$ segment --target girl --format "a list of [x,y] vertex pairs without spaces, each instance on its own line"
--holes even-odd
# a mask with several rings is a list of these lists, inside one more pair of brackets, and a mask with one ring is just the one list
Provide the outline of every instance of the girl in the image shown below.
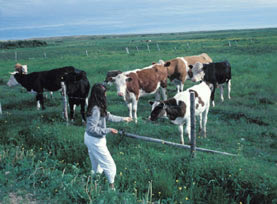
[[104,85],[98,83],[93,86],[91,92],[88,104],[87,113],[87,119],[86,130],[84,136],[84,142],[88,149],[89,156],[91,161],[92,169],[92,174],[104,172],[109,182],[109,187],[114,190],[114,180],[116,173],[116,166],[112,157],[106,145],[106,134],[110,133],[117,134],[118,130],[111,128],[106,128],[106,120],[114,122],[122,122],[120,121],[130,122],[132,119],[128,117],[121,117],[113,115],[108,112],[107,113],[106,95],[106,89]]

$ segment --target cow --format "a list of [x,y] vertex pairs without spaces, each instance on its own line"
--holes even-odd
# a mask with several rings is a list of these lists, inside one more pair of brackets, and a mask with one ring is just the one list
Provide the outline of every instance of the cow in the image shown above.
[[[24,74],[17,72],[11,73],[10,79],[9,80],[7,84],[10,87],[20,84],[30,92],[35,92],[36,94],[37,109],[39,110],[41,105],[42,109],[45,109],[44,104],[43,94],[44,90],[51,91],[57,91],[61,89],[61,83],[64,79],[65,76],[71,73],[76,73],[76,74],[84,72],[82,71],[77,69],[72,66],[68,66],[66,67],[58,68],[47,71],[35,72],[33,72],[29,74]],[[65,82],[69,85],[69,83],[74,83],[74,81],[67,80],[69,81]],[[70,80],[70,75],[69,78]]]
[[223,86],[224,88],[224,83],[226,83],[228,87],[228,96],[229,100],[231,98],[230,94],[231,90],[231,66],[229,62],[227,61],[222,61],[224,62],[219,62],[207,64],[197,63],[189,67],[191,68],[189,72],[190,77],[193,82],[196,82],[204,80],[205,81],[213,84],[214,88],[212,92],[211,97],[213,107],[215,106],[214,97],[216,87],[220,87],[221,93],[221,99],[222,103],[224,100],[223,93],[224,93]]
[[[19,63],[18,62],[15,66],[15,71],[20,73],[23,74],[28,74],[28,70],[27,65],[22,65]],[[50,95],[50,97],[53,98],[53,93],[51,90]],[[47,95],[46,93],[46,97],[47,99]]]
[[212,60],[206,53],[202,53],[202,54],[194,56],[179,57],[174,59],[169,60],[165,62],[164,62],[161,60],[160,60],[166,69],[167,69],[168,75],[169,80],[174,82],[175,83],[177,88],[177,92],[183,91],[184,82],[188,79],[189,79],[189,77],[187,73],[189,72],[189,65],[193,65],[198,62],[205,63],[210,63],[213,61]]
[[69,104],[70,110],[70,120],[73,121],[74,117],[75,107],[80,105],[81,106],[81,110],[80,110],[82,117],[82,122],[86,122],[85,109],[85,107],[87,103],[87,99],[89,92],[90,88],[90,84],[87,78],[86,72],[82,71],[77,71],[66,74],[63,78],[64,83],[65,81],[66,89],[66,93],[68,97]]
[[129,113],[129,117],[134,118],[134,120],[137,124],[137,111],[138,101],[141,96],[152,94],[156,94],[155,100],[160,100],[160,95],[159,91],[161,91],[163,99],[166,100],[167,96],[166,94],[167,80],[167,72],[162,65],[157,63],[158,64],[151,65],[142,69],[138,69],[130,71],[123,72],[115,70],[108,72],[106,77],[105,82],[109,84],[114,83],[116,86],[118,96],[121,96],[126,103],[128,107]]
[[152,105],[152,110],[149,118],[151,121],[155,121],[159,118],[163,117],[167,117],[173,124],[178,125],[178,128],[180,135],[181,144],[184,144],[183,131],[183,125],[186,123],[185,131],[188,136],[189,143],[191,142],[191,138],[190,131],[191,127],[190,110],[190,92],[195,92],[195,116],[199,116],[200,127],[200,131],[206,139],[206,126],[210,104],[211,89],[214,88],[212,84],[206,82],[202,82],[199,84],[191,87],[182,92],[177,93],[174,97],[164,101],[154,101],[156,102],[149,101],[150,105]]

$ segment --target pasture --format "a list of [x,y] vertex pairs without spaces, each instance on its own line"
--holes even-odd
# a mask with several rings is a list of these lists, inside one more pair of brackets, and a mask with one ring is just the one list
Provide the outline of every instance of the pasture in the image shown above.
[[[277,73],[276,69],[277,59],[277,29],[255,29],[208,32],[178,33],[147,35],[89,36],[54,38],[44,39],[48,45],[44,47],[30,48],[0,49],[0,101],[3,113],[0,117],[0,202],[5,203],[15,201],[19,202],[82,203],[217,203],[277,203],[277,98],[276,87]],[[119,135],[107,135],[108,146],[117,166],[117,173],[115,181],[116,192],[107,191],[108,185],[104,175],[92,182],[90,174],[90,163],[83,137],[85,128],[81,121],[80,107],[76,107],[76,121],[67,126],[62,116],[62,97],[58,92],[54,93],[54,99],[45,99],[46,110],[36,111],[35,96],[29,93],[22,87],[8,88],[6,84],[16,62],[27,64],[29,72],[46,70],[70,65],[86,71],[91,84],[104,81],[107,71],[116,69],[123,71],[146,67],[160,59],[167,60],[177,57],[200,54],[205,51],[215,62],[227,59],[232,67],[232,80],[231,101],[227,97],[227,91],[225,86],[225,102],[221,103],[218,89],[215,96],[215,107],[211,107],[208,117],[206,140],[197,134],[197,147],[227,152],[238,155],[234,157],[198,152],[195,159],[191,159],[189,151],[172,147],[132,139]],[[179,135],[177,127],[164,119],[152,123],[147,120],[151,110],[148,100],[153,100],[154,96],[141,97],[138,106],[138,123],[108,123],[108,127],[112,127],[132,133],[179,143]],[[116,95],[115,87],[110,86],[107,93],[109,111],[115,115],[128,116],[128,110],[122,99]],[[169,82],[167,94],[171,97],[176,94],[175,85]],[[192,81],[186,81],[184,85],[185,89],[193,85]],[[151,40],[148,51],[146,40]],[[184,136],[186,145],[189,139]],[[128,46],[129,54],[125,51]]]

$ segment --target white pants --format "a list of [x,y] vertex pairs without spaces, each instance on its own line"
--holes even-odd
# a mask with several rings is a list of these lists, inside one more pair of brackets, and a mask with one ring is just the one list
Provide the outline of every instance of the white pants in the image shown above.
[[101,138],[98,138],[90,136],[85,132],[84,137],[84,142],[88,149],[89,156],[91,161],[92,169],[93,173],[100,173],[100,174],[104,171],[105,174],[109,182],[110,183],[114,183],[114,179],[116,174],[116,166],[114,161],[106,145],[106,139],[105,137]]

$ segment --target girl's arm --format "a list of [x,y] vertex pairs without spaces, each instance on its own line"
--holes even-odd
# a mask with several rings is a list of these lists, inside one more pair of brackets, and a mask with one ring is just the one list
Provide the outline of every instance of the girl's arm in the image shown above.
[[124,121],[124,119],[125,117],[116,116],[112,114],[109,112],[107,112],[107,120],[108,120],[112,122],[120,122]]
[[91,135],[93,135],[101,137],[111,132],[111,130],[112,129],[108,128],[99,127],[98,124],[100,120],[100,111],[98,107],[94,107],[92,110],[92,114],[91,116],[87,118],[86,132]]

